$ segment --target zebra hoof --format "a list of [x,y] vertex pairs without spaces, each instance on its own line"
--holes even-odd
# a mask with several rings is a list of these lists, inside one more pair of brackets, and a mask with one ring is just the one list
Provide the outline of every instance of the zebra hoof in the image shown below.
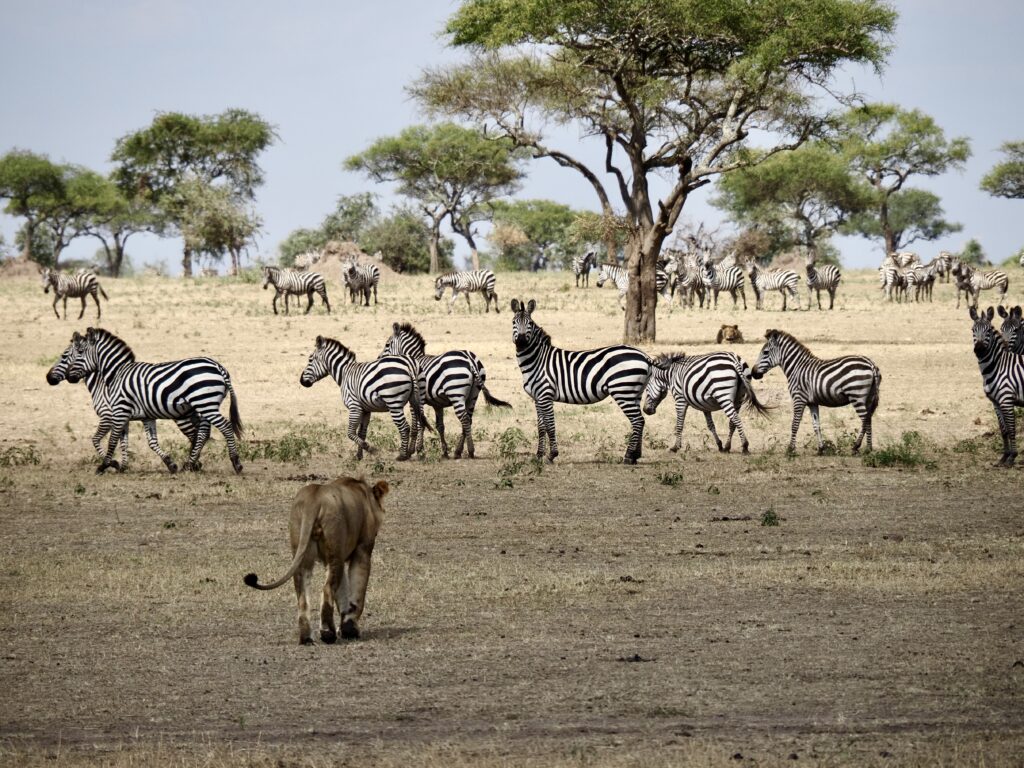
[[742,448],[742,454],[746,455],[750,453],[749,446],[748,444],[744,444]]
[[719,444],[718,449],[719,453],[726,453],[730,452],[732,446],[728,446]]
[[677,453],[680,449],[680,447],[678,446],[673,446],[669,448],[669,451],[673,453]]
[[236,457],[232,460],[232,464],[235,474],[241,474],[243,470],[243,466],[240,461]]
[[307,636],[304,636],[299,638],[299,644],[304,646],[307,645],[313,645],[313,641],[311,637]]
[[168,459],[165,463],[166,467],[170,474],[176,474],[178,471],[178,467],[175,462]]
[[632,465],[637,464],[637,458],[633,456],[628,455],[623,458],[623,464]]
[[399,454],[397,458],[397,461],[404,462],[404,461],[408,461],[410,457],[408,455],[404,454]]

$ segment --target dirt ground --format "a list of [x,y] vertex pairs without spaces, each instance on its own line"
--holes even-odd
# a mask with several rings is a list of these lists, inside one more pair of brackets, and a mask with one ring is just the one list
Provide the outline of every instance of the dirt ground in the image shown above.
[[[768,297],[768,311],[734,311],[726,296],[717,311],[659,310],[659,343],[647,351],[709,351],[720,323],[738,322],[748,341],[733,348],[753,364],[766,328],[789,329],[822,357],[855,351],[875,358],[884,375],[874,438],[889,459],[874,467],[849,454],[853,409],[823,411],[823,426],[839,455],[814,456],[809,418],[801,429],[797,458],[785,456],[791,412],[783,374],[774,370],[756,389],[777,409],[768,420],[745,414],[753,454],[719,455],[710,445],[700,413],[689,416],[683,454],[670,454],[674,413],[668,401],[648,420],[644,458],[636,468],[620,464],[628,424],[613,405],[555,406],[561,454],[554,466],[534,463],[535,415],[516,368],[507,300],[537,298],[536,318],[560,345],[581,348],[619,341],[622,323],[614,291],[570,288],[571,275],[498,275],[501,315],[433,301],[430,278],[389,277],[377,307],[356,308],[332,285],[334,311],[275,317],[259,284],[217,279],[186,282],[154,278],[107,281],[102,325],[123,337],[144,361],[212,354],[231,371],[246,429],[243,476],[232,475],[222,439],[208,444],[201,474],[169,476],[133,425],[130,471],[97,477],[90,437],[96,421],[83,385],[46,386],[44,374],[77,330],[96,324],[93,306],[81,322],[56,320],[36,279],[0,280],[0,355],[4,362],[0,438],[0,763],[6,765],[213,765],[640,766],[753,764],[998,766],[1024,765],[1024,471],[999,469],[995,417],[981,390],[966,311],[956,311],[952,286],[939,286],[930,306],[883,304],[873,273],[847,273],[835,312],[779,311],[779,297]],[[378,354],[394,320],[414,322],[433,351],[470,347],[485,361],[491,392],[515,405],[511,411],[478,408],[476,461],[443,461],[432,443],[425,461],[395,462],[395,428],[379,414],[370,431],[381,452],[357,465],[335,385],[327,380],[306,391],[297,381],[317,334],[337,337],[365,358]],[[271,579],[288,567],[287,512],[292,495],[308,481],[361,472],[390,483],[359,642],[299,647],[292,588],[258,594],[241,583],[249,570]],[[163,442],[182,458],[186,442],[170,422],[160,424]],[[1009,296],[1020,301],[1018,273]]]

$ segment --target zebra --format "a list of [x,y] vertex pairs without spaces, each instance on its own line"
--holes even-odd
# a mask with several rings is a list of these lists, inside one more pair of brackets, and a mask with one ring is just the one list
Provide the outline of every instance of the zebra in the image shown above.
[[[609,279],[613,282],[618,290],[618,297],[620,308],[625,310],[625,298],[628,292],[630,278],[628,271],[625,267],[605,263],[600,265],[600,271],[595,285],[600,289]],[[656,268],[655,277],[655,289],[661,297],[669,302],[670,312],[672,308],[672,300],[669,293],[670,285],[670,277],[667,271],[661,268]]]
[[[482,363],[473,352],[466,350],[449,351],[438,355],[426,355],[423,336],[409,323],[396,323],[392,324],[393,332],[385,344],[382,355],[401,355],[409,358],[415,363],[421,403],[434,408],[437,432],[445,459],[449,457],[449,448],[445,438],[443,412],[445,407],[453,407],[463,429],[454,452],[456,460],[461,458],[465,447],[469,458],[474,458],[475,452],[472,434],[473,416],[478,396],[482,392],[488,405],[511,409],[511,404],[493,397],[486,386],[486,372]],[[418,449],[422,451],[423,431],[420,432]]]
[[378,304],[377,292],[380,276],[380,268],[374,264],[359,265],[356,261],[351,261],[344,273],[344,281],[350,292],[350,301],[355,302],[357,296],[362,293],[364,306],[369,306],[369,298],[372,289],[374,304]]
[[[737,306],[737,292],[742,296],[744,309],[748,309],[745,296],[744,277],[742,270],[735,266],[717,266],[708,259],[703,259],[702,274],[702,280],[705,290],[713,293],[715,310],[717,307],[718,294],[722,291],[728,291],[732,297],[734,304],[734,310]],[[708,300],[708,307],[712,306]]]
[[842,276],[838,267],[831,264],[824,264],[819,267],[815,265],[814,259],[808,258],[806,265],[806,283],[808,290],[808,311],[811,307],[811,295],[812,291],[816,293],[818,309],[822,310],[820,294],[822,290],[827,290],[829,297],[829,310],[833,309],[835,296]]
[[1016,439],[1015,406],[1024,406],[1024,356],[1013,353],[1002,336],[992,326],[994,311],[992,307],[981,313],[973,305],[968,311],[973,322],[972,331],[974,352],[977,358],[985,394],[994,406],[1003,442],[1003,454],[996,466],[1013,466],[1017,455]]
[[950,271],[955,281],[957,292],[957,301],[956,308],[960,309],[961,294],[969,304],[970,302],[971,280],[974,272],[973,268],[968,265],[958,258],[954,263]]
[[495,286],[496,280],[494,273],[488,269],[468,271],[455,271],[438,276],[435,281],[435,300],[440,301],[447,287],[451,287],[452,294],[448,309],[448,314],[452,313],[452,308],[460,292],[464,294],[467,302],[467,307],[471,307],[469,293],[474,292],[481,292],[485,299],[485,311],[489,312],[490,303],[493,299],[496,313],[500,312]]
[[305,314],[309,313],[313,305],[313,300],[314,293],[319,294],[329,315],[331,311],[324,278],[318,273],[303,272],[272,266],[264,266],[262,287],[265,291],[272,284],[275,288],[275,295],[272,303],[274,314],[278,315],[277,306],[278,300],[283,294],[284,298],[285,314],[289,314],[289,295],[306,295],[308,300],[307,308]]
[[526,305],[515,298],[510,305],[513,312],[512,335],[526,393],[534,400],[537,414],[538,437],[537,458],[543,457],[545,438],[548,444],[548,461],[552,463],[558,454],[553,404],[557,402],[576,404],[593,404],[611,396],[630,422],[631,432],[623,462],[634,465],[641,456],[644,421],[640,406],[641,395],[653,368],[651,358],[640,350],[630,346],[618,345],[586,351],[574,351],[554,347],[550,337],[532,318],[537,303],[532,298]]
[[917,266],[921,264],[919,256],[915,252],[905,251],[900,252],[893,252],[889,254],[886,260],[891,262],[901,269],[905,269],[910,267]]
[[1003,305],[1008,289],[1009,280],[1006,273],[1001,270],[993,270],[983,273],[959,260],[954,267],[954,275],[957,279],[957,308],[959,308],[960,292],[964,293],[969,306],[977,307],[982,290],[996,289],[999,291],[998,304]]
[[[748,365],[731,352],[715,352],[691,357],[681,353],[661,355],[653,361],[652,373],[645,387],[644,414],[653,415],[666,394],[671,390],[676,407],[675,442],[669,451],[676,452],[680,449],[686,413],[690,406],[704,413],[707,425],[720,452],[730,452],[733,433],[738,431],[742,442],[742,453],[749,453],[749,445],[738,411],[744,402],[762,414],[768,414],[768,408],[759,401],[750,383],[751,371]],[[723,410],[729,421],[729,435],[724,445],[717,434],[711,413],[719,410]]]
[[[134,354],[127,344],[111,332],[98,328],[89,328],[86,334],[75,343],[66,378],[74,384],[94,371],[105,381],[111,410],[109,445],[97,474],[101,474],[108,468],[118,469],[119,465],[113,459],[114,450],[124,436],[129,419],[152,423],[155,419],[192,420],[196,429],[188,459],[182,469],[188,471],[198,471],[200,456],[214,426],[225,436],[234,472],[242,473],[236,441],[242,435],[242,423],[238,413],[237,400],[229,375],[222,365],[212,358],[200,357],[155,364],[135,362]],[[155,427],[146,426],[150,448],[159,455],[171,474],[179,468],[157,443]],[[230,394],[230,422],[220,414],[220,403]]]
[[[362,459],[364,450],[372,454],[377,451],[365,440],[371,412],[389,412],[400,436],[399,462],[410,458],[419,425],[431,430],[426,421],[421,406],[414,363],[407,356],[383,355],[374,360],[360,363],[356,361],[355,353],[335,339],[317,336],[314,348],[300,377],[300,384],[307,388],[328,375],[340,386],[343,402],[348,411],[347,437],[357,445],[356,459]],[[403,409],[408,402],[411,406],[413,415],[411,428]]]
[[109,298],[100,284],[96,276],[91,270],[81,269],[73,274],[63,273],[51,268],[44,268],[40,274],[45,295],[53,288],[54,298],[52,306],[58,320],[61,316],[57,309],[57,302],[63,299],[64,320],[67,318],[67,298],[81,298],[81,309],[78,319],[83,317],[86,306],[86,297],[91,295],[97,307],[97,321],[101,316],[101,308],[98,295],[102,295],[103,299],[109,301]]
[[836,407],[852,404],[861,420],[861,430],[853,446],[853,453],[857,454],[866,435],[868,453],[872,450],[872,417],[878,406],[881,374],[876,364],[865,356],[849,355],[831,359],[820,359],[793,336],[781,330],[770,329],[765,333],[766,340],[752,372],[753,379],[761,379],[772,367],[779,366],[785,375],[793,402],[793,419],[788,452],[795,453],[796,437],[805,406],[809,407],[818,441],[818,454],[825,452],[819,421],[819,406]]
[[581,277],[583,282],[584,287],[589,287],[589,274],[596,262],[596,255],[594,250],[588,250],[584,255],[574,255],[572,263],[572,270],[575,276],[576,284],[576,288],[580,287]]
[[935,265],[935,273],[939,278],[941,282],[948,283],[950,279],[953,262],[953,255],[947,251],[942,250],[927,266]]
[[[91,439],[98,456],[102,459],[106,453],[102,447],[102,439],[111,432],[113,411],[111,407],[109,391],[103,378],[96,372],[91,372],[85,376],[84,380],[91,397],[94,410],[100,420],[96,431]],[[71,342],[54,365],[47,371],[46,380],[49,385],[55,386],[66,379],[68,370],[75,344],[83,337],[76,331],[73,335]],[[188,418],[178,419],[175,423],[193,446],[199,421],[193,416]],[[121,440],[121,462],[118,468],[122,472],[127,469],[128,459],[128,425]],[[157,442],[155,420],[145,420],[144,427],[151,446]]]
[[799,279],[796,273],[790,270],[761,270],[752,260],[745,267],[755,294],[757,310],[762,310],[764,306],[764,294],[768,291],[779,291],[782,296],[782,311],[787,311],[787,294],[795,300],[799,310],[799,299],[797,291]]
[[887,300],[891,303],[895,295],[896,302],[901,302],[906,292],[906,287],[907,283],[905,275],[901,269],[893,263],[889,262],[879,267],[879,273],[880,287],[884,292]]
[[1000,333],[1010,350],[1015,354],[1024,355],[1024,318],[1022,318],[1022,307],[1018,305],[1008,310],[1001,305],[997,309],[1000,316],[1004,319],[1000,328]]
[[907,285],[908,295],[911,285],[914,290],[914,302],[920,302],[926,297],[931,303],[933,289],[936,277],[937,265],[934,260],[926,266],[922,265],[910,268],[903,273]]

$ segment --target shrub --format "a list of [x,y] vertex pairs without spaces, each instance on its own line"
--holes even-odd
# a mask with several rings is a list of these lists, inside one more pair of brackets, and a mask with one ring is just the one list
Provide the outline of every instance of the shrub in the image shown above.
[[32,445],[24,447],[18,446],[12,446],[0,451],[0,467],[16,467],[26,465],[36,465],[40,463],[40,459]]
[[762,513],[760,521],[761,526],[766,527],[774,527],[780,525],[780,519],[772,507],[771,508]]
[[863,460],[865,465],[871,467],[890,467],[899,466],[912,467],[923,466],[929,469],[935,469],[936,463],[926,458],[923,451],[924,441],[920,433],[914,431],[904,432],[898,442],[885,446],[870,454],[865,455]]

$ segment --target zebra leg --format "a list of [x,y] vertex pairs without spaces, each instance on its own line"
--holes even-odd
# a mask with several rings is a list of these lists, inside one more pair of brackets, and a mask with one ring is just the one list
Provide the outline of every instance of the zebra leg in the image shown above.
[[308,315],[312,308],[313,304],[314,291],[310,290],[307,294],[308,303],[307,304],[307,308],[304,313]]
[[405,415],[403,405],[389,408],[392,419],[398,429],[400,437],[400,452],[397,461],[404,461],[409,459],[411,454],[409,442],[410,436],[410,427]]
[[195,438],[191,448],[189,456],[182,468],[183,471],[199,471],[201,464],[199,460],[202,451],[210,436],[211,430],[211,423],[205,419],[201,419]]
[[866,435],[868,440],[867,451],[869,454],[872,449],[870,436],[871,426],[872,412],[867,402],[854,402],[854,408],[861,421],[861,430],[852,447],[852,454],[857,455],[859,452],[863,441]]
[[96,304],[97,310],[97,320],[101,319],[101,309],[97,291],[93,291],[91,294]]
[[280,296],[280,291],[276,291],[272,303],[273,311],[275,315],[278,315],[277,304],[278,300]]
[[538,422],[538,438],[537,459],[544,457],[544,445],[546,437],[548,444],[548,461],[553,462],[558,453],[555,431],[555,423],[553,407],[553,401],[547,398],[535,400]]
[[736,403],[732,402],[726,402],[722,404],[722,410],[729,420],[730,426],[730,432],[729,439],[726,444],[727,452],[731,446],[732,437],[734,432],[738,432],[742,442],[742,454],[749,454],[749,442],[745,433]]
[[813,425],[818,441],[818,454],[822,455],[824,451],[824,443],[820,427],[819,414],[819,406],[816,404],[809,404],[808,407],[810,411]]
[[107,449],[100,466],[96,470],[96,474],[103,474],[109,467],[119,471],[119,464],[113,458],[116,447],[120,444],[125,437],[128,424],[128,411],[112,413],[110,421],[110,436]]
[[836,288],[828,288],[829,298],[829,310],[833,310],[834,305],[834,301],[836,293]]
[[285,290],[284,294],[285,316],[290,314],[289,302],[290,298],[290,293]]
[[[747,304],[745,296],[745,288],[739,287],[739,292],[743,302],[744,310],[745,312],[747,309]],[[735,294],[734,296],[734,307],[735,305]]]
[[448,314],[452,313],[453,306],[458,296],[458,291],[453,285],[452,292],[452,296],[449,302],[448,309]]
[[[449,448],[445,437],[444,416],[444,410],[442,406],[434,406],[436,427],[442,450],[442,456],[449,459]],[[457,449],[456,458],[461,458],[462,444],[460,439]]]
[[[719,452],[729,452],[731,445],[727,447],[723,444],[718,435],[713,420],[712,415],[710,411],[704,411],[707,426],[714,439]],[[730,434],[730,442],[731,440],[731,432]]]
[[63,295],[63,319],[66,320],[67,316],[67,295]]
[[[241,474],[243,467],[239,458],[237,444],[233,428],[229,422],[219,411],[216,410],[207,414],[199,413],[200,418],[219,430],[226,440],[229,455],[235,474]],[[193,460],[198,463],[199,457],[197,453]]]
[[57,305],[60,300],[60,296],[54,290],[54,298],[53,302],[52,307],[55,313],[56,318],[60,320],[60,313],[58,309],[57,310]]
[[470,290],[466,290],[464,293],[465,298],[467,303],[467,311],[471,312]]
[[687,402],[682,397],[675,399],[676,413],[675,436],[675,443],[669,450],[674,453],[680,450],[686,414],[689,406]]
[[472,426],[476,403],[480,392],[474,387],[462,406],[462,412],[460,415],[458,405],[455,406],[456,413],[459,418],[462,425],[462,439],[464,440],[467,450],[469,459],[475,458],[475,447],[472,435]]
[[805,407],[805,402],[798,402],[794,400],[793,407],[793,419],[791,429],[791,440],[787,450],[791,454],[795,454],[796,450],[796,438]]
[[179,470],[176,464],[171,458],[159,445],[155,420],[144,420],[143,424],[149,447],[154,452],[161,458],[170,474],[174,474]]
[[1006,411],[1004,417],[1004,421],[1006,429],[1006,435],[1007,451],[1004,460],[1005,467],[1012,467],[1018,454],[1016,446],[1015,413],[1013,401],[1011,400],[1006,403]]
[[497,293],[493,292],[491,296],[494,302],[496,314],[500,314],[500,306]]
[[624,464],[635,464],[642,456],[642,444],[643,430],[645,424],[640,406],[640,394],[630,391],[618,394],[612,393],[612,396],[629,421],[632,429],[624,458]]
[[332,313],[331,312],[331,308],[328,299],[326,288],[319,292],[323,302],[323,303],[327,310],[328,314]]

